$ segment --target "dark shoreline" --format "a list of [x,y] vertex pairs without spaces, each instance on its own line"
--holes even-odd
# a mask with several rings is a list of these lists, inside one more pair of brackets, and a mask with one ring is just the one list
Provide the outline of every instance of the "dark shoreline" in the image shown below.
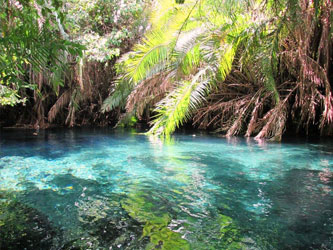
[[[1,134],[21,132],[19,136],[27,136],[34,135],[36,138],[49,133],[66,132],[72,131],[72,132],[103,133],[111,134],[116,133],[133,133],[144,134],[149,130],[149,126],[141,126],[134,128],[128,128],[105,126],[78,126],[71,128],[63,126],[53,125],[38,131],[38,137],[35,133],[36,129],[29,125],[27,126],[20,126],[0,127],[0,137],[1,139]],[[313,144],[322,143],[328,143],[333,142],[333,137],[328,136],[310,135],[300,135],[288,133],[285,133],[280,142],[276,142],[263,139],[259,140],[253,139],[256,137],[250,137],[248,138],[242,135],[230,137],[229,139],[250,140],[259,143],[290,143],[294,144],[315,143]],[[219,138],[224,139],[228,139],[224,134],[218,134],[213,131],[196,129],[194,128],[185,128],[179,129],[174,133],[175,136],[186,135],[195,137],[198,136],[205,136]]]

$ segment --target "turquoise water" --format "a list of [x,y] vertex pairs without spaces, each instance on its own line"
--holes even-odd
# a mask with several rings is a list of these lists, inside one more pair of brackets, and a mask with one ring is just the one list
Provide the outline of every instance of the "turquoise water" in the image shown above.
[[126,132],[116,132],[108,130],[70,130],[41,131],[38,136],[33,136],[30,131],[13,131],[7,130],[0,133],[0,249],[333,249],[333,142],[311,142],[292,140],[281,143],[267,143],[239,138],[227,139],[206,135],[178,134],[170,141],[164,142],[157,138]]

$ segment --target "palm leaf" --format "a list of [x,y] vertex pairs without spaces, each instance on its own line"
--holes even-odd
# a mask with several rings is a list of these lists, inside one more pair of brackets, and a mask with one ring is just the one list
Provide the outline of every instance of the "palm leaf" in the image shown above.
[[72,91],[69,89],[63,93],[57,100],[55,104],[53,105],[48,113],[48,120],[51,124],[53,122],[59,112],[70,102],[72,94]]
[[176,88],[159,103],[154,111],[158,114],[153,122],[154,125],[149,132],[153,134],[160,134],[168,136],[175,131],[175,129],[191,118],[192,112],[196,110],[205,100],[205,97],[209,91],[209,87],[211,80],[215,74],[215,70],[211,66],[207,66],[199,71],[193,78],[192,81],[183,81],[179,83],[177,88]]
[[106,99],[105,99],[101,108],[101,110],[104,114],[104,112],[108,112],[118,107],[122,108],[125,106],[126,100],[133,88],[129,81],[121,80],[120,78],[115,84],[115,88],[112,94]]

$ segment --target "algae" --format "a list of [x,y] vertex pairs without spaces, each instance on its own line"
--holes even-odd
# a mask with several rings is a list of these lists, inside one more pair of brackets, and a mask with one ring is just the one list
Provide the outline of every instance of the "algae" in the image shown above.
[[35,209],[14,200],[8,199],[0,199],[0,249],[50,249],[53,242],[52,240],[56,233],[47,217]]
[[147,198],[145,193],[140,191],[135,193],[131,193],[128,198],[123,201],[122,206],[132,218],[144,224],[143,231],[141,239],[149,238],[149,242],[146,246],[146,250],[154,249],[175,250],[180,249],[185,250],[190,249],[190,244],[186,240],[182,238],[182,235],[178,233],[171,230],[168,226],[171,221],[171,216],[166,212],[160,210]]

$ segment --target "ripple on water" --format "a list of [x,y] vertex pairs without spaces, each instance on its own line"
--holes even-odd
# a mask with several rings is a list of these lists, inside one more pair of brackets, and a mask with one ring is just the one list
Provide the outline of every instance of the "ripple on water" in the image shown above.
[[179,135],[169,142],[140,135],[92,130],[47,132],[38,137],[22,139],[8,132],[1,134],[0,153],[0,249],[107,249],[111,247],[118,249],[331,249],[333,240],[333,149],[332,145],[307,143],[258,144],[254,141],[241,139],[229,140],[203,135],[195,136]]

